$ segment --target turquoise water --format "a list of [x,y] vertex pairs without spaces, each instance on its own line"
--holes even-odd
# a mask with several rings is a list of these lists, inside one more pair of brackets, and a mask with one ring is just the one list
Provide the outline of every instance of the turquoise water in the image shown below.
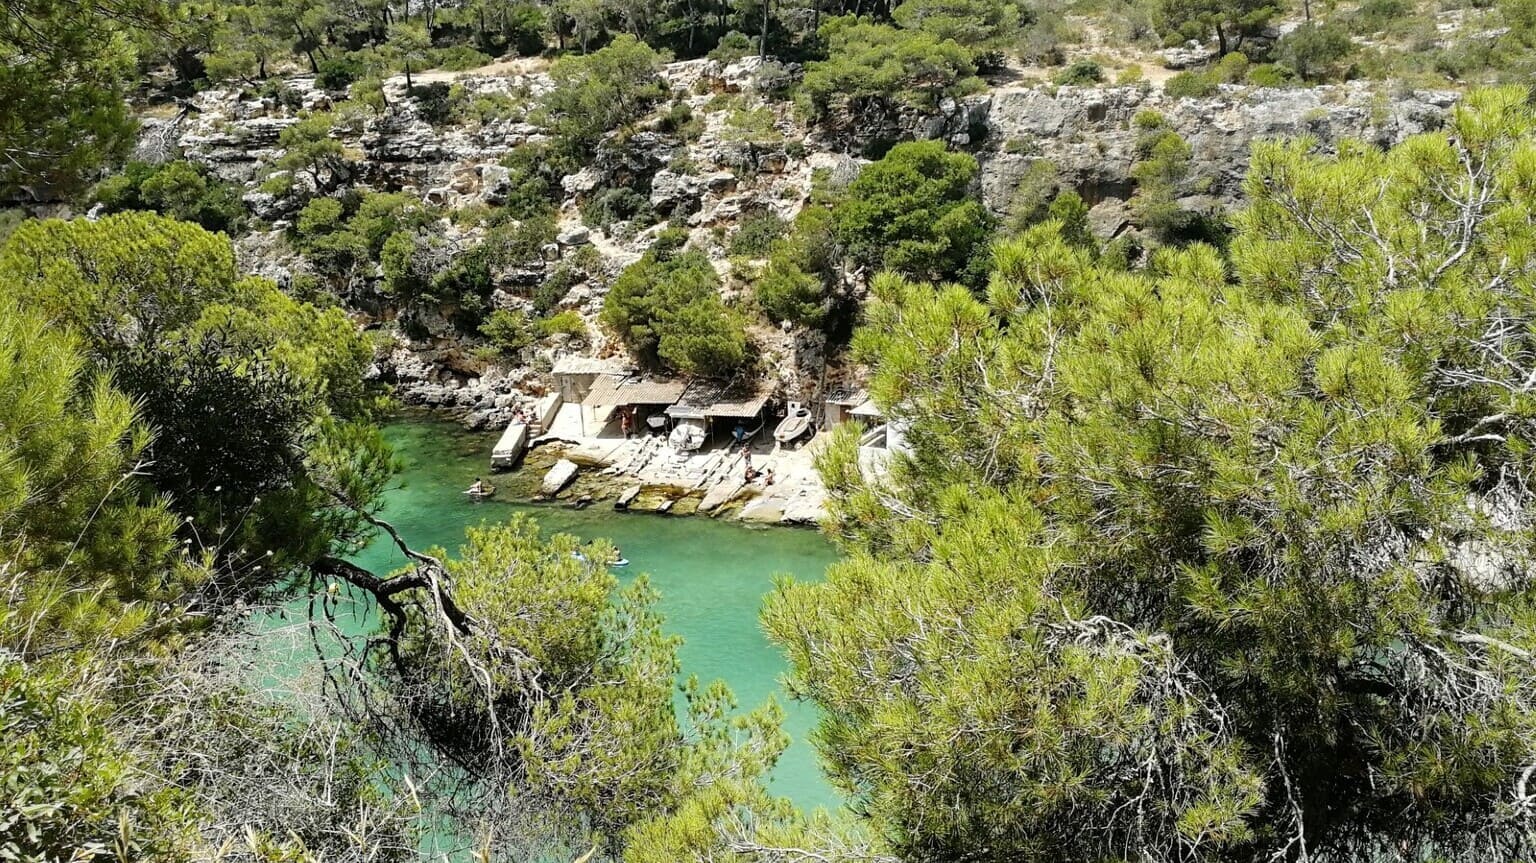
[[[815,531],[783,528],[753,528],[697,517],[620,514],[601,504],[580,512],[558,505],[520,504],[497,500],[472,503],[460,492],[485,471],[494,434],[468,434],[453,424],[413,419],[389,425],[384,432],[405,465],[394,489],[387,494],[383,514],[415,548],[436,545],[455,551],[467,526],[505,519],[518,512],[534,514],[545,533],[566,532],[588,539],[606,537],[618,546],[632,565],[617,571],[625,580],[646,572],[660,595],[667,629],[685,638],[679,654],[684,673],[728,682],[743,708],[755,707],[774,694],[786,712],[785,729],[793,738],[772,775],[768,788],[805,809],[838,806],[839,798],[823,776],[807,737],[816,717],[812,706],[789,701],[777,681],[786,668],[785,660],[767,640],[757,620],[763,598],[775,574],[790,574],[800,579],[818,579],[837,555],[831,545]],[[356,561],[380,574],[404,565],[403,557],[388,542],[375,542]]]

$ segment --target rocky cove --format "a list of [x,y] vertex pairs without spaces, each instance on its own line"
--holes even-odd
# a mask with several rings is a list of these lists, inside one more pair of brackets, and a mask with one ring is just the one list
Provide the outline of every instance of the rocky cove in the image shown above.
[[[449,415],[473,430],[499,429],[551,391],[550,369],[562,356],[625,358],[624,348],[596,321],[615,275],[639,258],[665,225],[683,226],[721,274],[727,302],[743,300],[748,287],[733,279],[730,239],[750,215],[766,213],[791,220],[822,186],[844,184],[893,140],[938,139],[977,158],[979,197],[994,214],[1005,219],[1033,165],[1050,163],[1063,185],[1082,194],[1093,234],[1105,241],[1136,230],[1127,202],[1133,191],[1138,116],[1154,111],[1189,144],[1196,189],[1177,201],[1184,210],[1215,213],[1238,205],[1250,144],[1265,138],[1309,136],[1325,151],[1350,138],[1383,147],[1440,125],[1458,94],[1447,91],[1394,91],[1388,84],[1362,82],[1285,90],[1224,84],[1209,98],[1174,98],[1151,86],[1058,86],[1004,77],[976,95],[942,101],[929,111],[907,109],[810,124],[780,95],[799,68],[751,58],[731,63],[703,60],[669,63],[661,71],[665,86],[691,113],[696,132],[685,137],[655,118],[623,133],[578,172],[561,177],[557,233],[535,259],[493,274],[498,285],[490,300],[495,308],[526,309],[528,288],[577,257],[580,279],[559,299],[558,308],[581,316],[584,333],[563,334],[511,357],[489,357],[479,338],[455,325],[452,304],[402,317],[373,286],[382,276],[377,264],[362,271],[342,297],[359,326],[377,334],[373,377],[392,386],[400,402]],[[508,195],[509,171],[501,162],[515,149],[540,142],[546,133],[519,112],[474,123],[436,123],[419,99],[405,98],[405,82],[399,76],[385,81],[388,111],[340,113],[331,133],[347,154],[335,182],[416,196],[448,213],[433,229],[447,256],[477,246],[486,229],[456,214],[498,205]],[[318,87],[312,76],[286,78],[280,97],[211,89],[144,118],[137,157],[150,162],[181,156],[240,186],[256,227],[236,240],[241,267],[290,287],[313,273],[283,239],[298,216],[298,198],[264,190],[283,151],[279,137],[306,112],[331,109],[341,97]],[[820,333],[758,324],[749,333],[759,349],[755,372],[782,397],[816,403],[833,387],[858,387],[862,371],[831,350]],[[460,88],[469,97],[494,97],[514,106],[530,104],[552,86],[544,61],[532,58],[469,71],[419,74],[416,85]],[[586,225],[584,212],[594,193],[615,187],[636,191],[663,223]],[[584,469],[575,494],[606,497],[629,480]],[[537,449],[528,464],[535,467],[555,457],[560,445]],[[847,273],[851,291],[861,292],[868,273]],[[742,130],[743,111],[758,112],[759,128]],[[692,493],[676,496],[675,512],[687,511]]]

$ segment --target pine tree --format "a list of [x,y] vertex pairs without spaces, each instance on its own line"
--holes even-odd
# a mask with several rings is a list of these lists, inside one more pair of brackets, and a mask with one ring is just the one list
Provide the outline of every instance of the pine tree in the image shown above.
[[903,860],[1525,860],[1536,850],[1531,774],[1536,768],[1536,635],[1530,563],[1536,368],[1536,219],[1536,125],[1522,89],[1471,93],[1445,133],[1417,136],[1389,152],[1349,145],[1336,157],[1316,156],[1306,142],[1257,147],[1229,263],[1205,246],[1158,252],[1146,273],[1106,271],[1044,224],[999,247],[987,298],[883,276],[854,352],[873,367],[872,395],[907,441],[881,471],[844,435],[821,462],[832,492],[832,529],[850,553],[823,584],[783,584],[765,613],[768,629],[790,651],[794,685],[824,710],[818,738],[835,780],[853,795],[874,833]]

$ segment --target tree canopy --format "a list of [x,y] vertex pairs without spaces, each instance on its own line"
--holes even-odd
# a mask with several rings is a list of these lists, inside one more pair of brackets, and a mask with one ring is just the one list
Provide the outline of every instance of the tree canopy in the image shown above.
[[1217,38],[1221,55],[1240,49],[1246,38],[1260,32],[1280,10],[1280,5],[1273,0],[1161,0],[1158,10],[1163,25],[1170,33],[1184,39],[1204,41],[1213,35]]
[[902,442],[884,470],[861,468],[855,437],[846,434],[821,462],[834,500],[831,528],[851,553],[824,584],[784,584],[764,614],[769,631],[791,654],[794,685],[821,705],[820,745],[833,774],[898,858],[936,860],[1528,859],[1536,842],[1528,778],[1536,759],[1536,644],[1529,568],[1533,414],[1532,195],[1536,126],[1523,89],[1472,93],[1444,133],[1416,137],[1388,152],[1355,145],[1330,158],[1301,142],[1257,147],[1229,264],[1204,245],[1159,252],[1147,272],[1105,270],[1046,223],[999,247],[987,297],[883,275],[854,350],[874,370],[870,390]]
[[948,153],[941,142],[925,141],[897,144],[881,159],[864,168],[832,210],[837,234],[850,259],[873,270],[888,269],[921,279],[978,281],[984,275],[984,264],[974,258],[985,253],[992,220],[971,189],[979,170],[975,158],[965,153]]
[[188,224],[145,213],[126,213],[97,220],[33,221],[19,227],[0,250],[0,297],[77,333],[98,368],[134,398],[153,435],[143,445],[146,462],[139,470],[186,520],[188,536],[221,556],[222,587],[239,590],[268,585],[281,578],[287,565],[305,564],[354,539],[361,524],[337,507],[332,493],[345,491],[366,507],[388,476],[388,454],[366,422],[374,403],[363,377],[373,353],[341,309],[321,310],[288,297],[266,280],[239,276],[228,239]]
[[555,87],[544,97],[541,107],[543,121],[562,141],[575,148],[578,154],[588,152],[605,133],[641,117],[666,93],[658,72],[662,58],[655,51],[632,37],[622,36],[608,46],[588,55],[563,58],[550,71]]
[[928,30],[900,30],[889,25],[869,22],[850,15],[829,20],[822,24],[818,35],[827,45],[828,59],[808,64],[799,93],[812,118],[823,119],[837,105],[852,103],[852,107],[870,110],[881,108],[891,112],[902,107],[933,108],[946,96],[964,95],[979,84],[969,52],[950,38],[940,38]]
[[602,323],[617,333],[640,357],[689,374],[715,375],[733,372],[745,362],[747,343],[744,325],[738,314],[724,304],[718,293],[720,278],[706,255],[700,250],[678,248],[684,238],[666,236],[659,238],[649,251],[615,280],[603,302]]
[[150,0],[94,0],[84,3],[67,0],[7,0],[0,21],[0,99],[7,108],[0,120],[0,198],[13,198],[27,189],[38,199],[52,200],[58,193],[76,191],[101,164],[123,157],[131,145],[137,125],[123,99],[136,74],[136,51],[127,28],[158,23],[164,16],[159,4]]

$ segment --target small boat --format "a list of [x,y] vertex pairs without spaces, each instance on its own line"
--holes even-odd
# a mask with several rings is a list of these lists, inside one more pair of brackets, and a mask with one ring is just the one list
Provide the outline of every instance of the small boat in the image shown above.
[[811,427],[812,418],[811,411],[797,402],[790,402],[788,406],[788,412],[785,418],[779,423],[774,432],[774,439],[780,443],[788,443],[800,437],[808,431]]
[[464,491],[463,494],[469,497],[471,501],[477,502],[489,499],[495,495],[496,489],[494,486],[485,486],[479,490],[471,489]]

